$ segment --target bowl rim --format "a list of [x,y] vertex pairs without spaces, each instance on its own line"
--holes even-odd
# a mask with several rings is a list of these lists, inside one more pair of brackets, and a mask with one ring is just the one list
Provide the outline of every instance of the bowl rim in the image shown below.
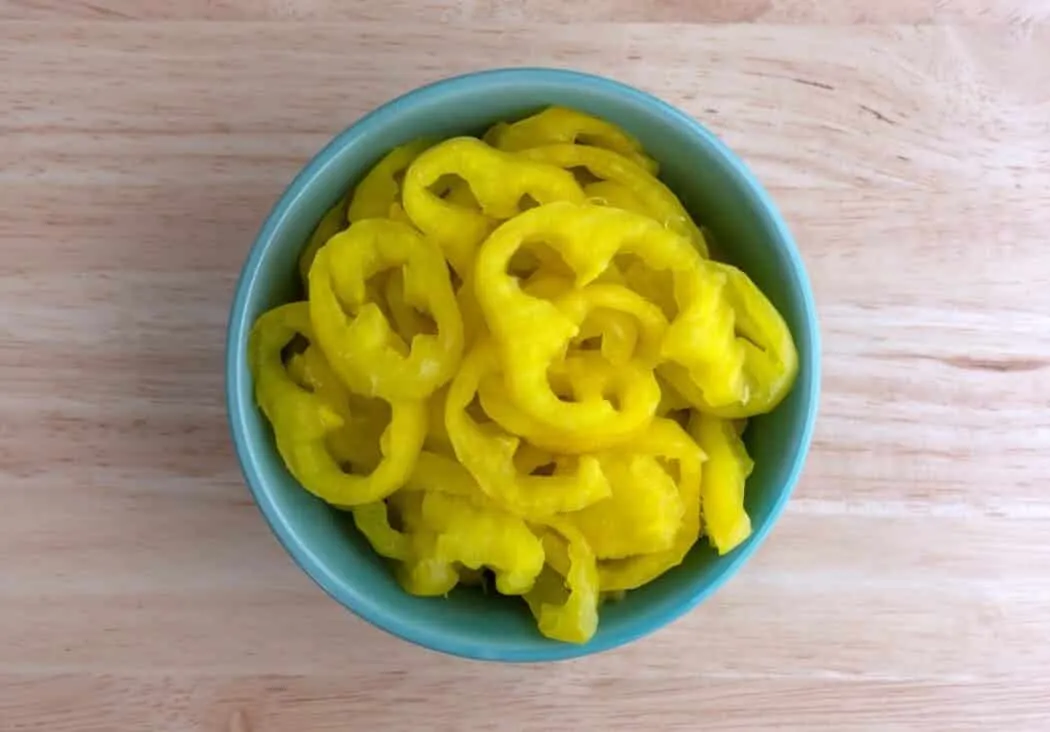
[[[538,662],[570,659],[616,648],[649,634],[684,616],[728,581],[759,548],[782,513],[800,477],[811,444],[820,398],[821,338],[814,297],[806,269],[793,238],[775,203],[743,161],[702,124],[668,103],[648,93],[609,78],[567,69],[532,67],[487,69],[440,79],[397,96],[358,119],[328,142],[297,174],[274,205],[255,238],[238,277],[227,324],[225,363],[225,396],[228,424],[240,470],[270,529],[293,560],[330,597],[373,626],[419,646],[463,658],[507,662]],[[784,485],[764,521],[745,544],[736,550],[709,583],[692,589],[685,600],[610,634],[600,635],[585,645],[553,643],[493,652],[486,642],[449,638],[424,623],[391,615],[379,604],[339,579],[290,526],[265,487],[266,481],[259,469],[258,447],[248,443],[244,422],[252,400],[239,399],[244,390],[240,366],[250,325],[246,317],[247,305],[256,287],[259,264],[293,206],[338,153],[371,128],[379,127],[407,106],[431,100],[466,87],[494,88],[516,83],[577,86],[620,97],[689,132],[724,162],[736,185],[754,200],[767,228],[774,232],[785,253],[803,304],[805,325],[811,346],[803,355],[800,373],[807,376],[806,390],[812,395],[805,409],[804,423]]]

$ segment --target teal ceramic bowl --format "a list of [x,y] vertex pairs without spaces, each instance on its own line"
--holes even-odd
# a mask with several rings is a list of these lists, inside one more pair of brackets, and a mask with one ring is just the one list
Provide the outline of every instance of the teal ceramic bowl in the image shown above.
[[[263,225],[240,275],[229,323],[226,359],[227,406],[234,444],[245,478],[266,520],[291,556],[329,595],[362,618],[395,635],[428,648],[465,657],[512,662],[564,659],[611,649],[659,629],[700,603],[739,570],[769,533],[799,477],[810,442],[817,411],[819,387],[819,334],[813,296],[801,258],[776,206],[742,162],[713,135],[689,116],[648,94],[604,78],[562,70],[510,69],[481,72],[438,82],[395,99],[356,122],[321,151],[292,182]],[[567,105],[605,118],[635,134],[661,166],[661,176],[695,217],[712,231],[722,257],[746,271],[786,317],[800,353],[800,373],[791,395],[772,413],[753,420],[745,436],[756,467],[747,484],[746,506],[753,523],[753,536],[729,556],[719,557],[701,541],[683,564],[619,602],[602,607],[599,631],[587,645],[567,645],[542,638],[523,601],[458,588],[447,598],[415,598],[402,591],[389,568],[359,536],[348,517],[307,494],[284,469],[269,428],[253,400],[253,385],[244,354],[252,322],[267,309],[297,297],[297,257],[322,214],[389,148],[418,137],[440,138],[481,132],[494,121],[520,118],[547,105]]]

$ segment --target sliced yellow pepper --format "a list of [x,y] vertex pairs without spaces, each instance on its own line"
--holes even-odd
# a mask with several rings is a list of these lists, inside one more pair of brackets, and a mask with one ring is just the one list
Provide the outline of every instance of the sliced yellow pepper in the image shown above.
[[326,212],[312,233],[306,247],[300,256],[299,263],[299,271],[304,290],[308,292],[309,285],[308,281],[310,268],[317,253],[328,240],[337,233],[347,228],[348,224],[346,215],[347,197],[345,195]]
[[587,145],[610,150],[624,156],[654,176],[658,173],[658,164],[645,154],[639,141],[618,127],[601,119],[576,110],[560,107],[549,107],[543,111],[514,123],[497,123],[485,135],[485,141],[495,147],[510,152],[559,143]]
[[[451,378],[461,357],[463,344],[462,322],[445,263],[437,248],[405,224],[379,219],[365,219],[332,238],[318,254],[310,273],[310,315],[320,344],[334,370],[354,391],[393,402],[423,400]],[[378,305],[367,299],[366,281],[376,273],[395,267],[403,268],[404,302],[427,312],[437,324],[437,335],[419,333],[413,338],[407,358],[390,345],[392,328]]]
[[[607,401],[577,405],[561,401],[547,383],[547,369],[563,356],[570,341],[578,335],[580,323],[549,300],[530,296],[508,272],[508,264],[516,252],[529,241],[542,241],[557,251],[574,274],[576,287],[584,288],[604,273],[617,254],[634,254],[652,268],[671,272],[678,311],[660,344],[660,357],[681,363],[718,403],[725,404],[739,398],[744,386],[742,378],[743,353],[733,336],[733,312],[720,298],[724,275],[708,267],[685,238],[673,233],[649,218],[619,209],[556,202],[526,211],[499,227],[479,249],[475,275],[475,291],[493,338],[500,348],[507,386],[514,404],[535,419],[570,432],[586,432],[593,437],[643,424],[654,412],[660,397],[655,383],[634,386],[636,399],[617,410]],[[660,310],[647,303],[656,319]],[[618,285],[594,285],[613,288]]]
[[459,563],[471,569],[490,568],[495,572],[497,590],[504,595],[518,595],[527,592],[532,586],[544,563],[544,552],[541,542],[529,529],[523,520],[500,511],[479,509],[466,500],[440,492],[425,492],[422,509],[424,523],[435,530],[437,534],[433,557],[449,563]]
[[356,506],[351,509],[355,525],[377,553],[381,556],[392,559],[405,560],[409,557],[410,549],[410,540],[406,535],[394,529],[390,523],[387,506],[383,500]]
[[598,559],[619,559],[633,555],[667,551],[671,548],[681,524],[685,510],[679,488],[673,479],[653,455],[620,452],[601,456],[602,467],[612,486],[612,496],[569,516],[585,538]]
[[380,441],[383,460],[369,476],[347,474],[327,450],[326,437],[345,423],[336,409],[323,397],[305,390],[290,377],[282,361],[282,351],[298,334],[310,339],[313,333],[307,303],[299,302],[278,307],[262,315],[254,325],[249,338],[248,359],[255,383],[256,400],[273,427],[278,450],[292,475],[311,493],[335,506],[350,507],[380,500],[404,484],[414,468],[426,432],[426,412],[422,402],[395,403],[392,407],[392,418]]
[[550,476],[518,474],[514,458],[521,443],[520,439],[502,430],[494,423],[480,424],[467,409],[475,399],[481,379],[498,369],[498,358],[490,343],[479,342],[464,360],[450,387],[446,403],[445,423],[458,460],[466,467],[486,494],[504,509],[516,515],[531,518],[545,517],[558,513],[580,509],[609,495],[610,487],[595,456],[583,455],[576,460],[566,461]]
[[345,219],[351,223],[370,218],[386,218],[399,219],[398,213],[401,208],[401,185],[399,181],[415,158],[431,145],[427,140],[416,140],[394,148],[385,155],[369,172],[354,189],[346,214]]
[[[495,149],[474,138],[453,138],[433,147],[418,157],[410,167],[405,177],[403,195],[405,209],[412,222],[431,239],[439,244],[457,273],[465,278],[469,273],[476,248],[500,220],[520,214],[522,197],[528,196],[540,203],[565,200],[583,202],[585,195],[571,174],[554,166],[535,163]],[[430,189],[444,176],[455,175],[465,180],[481,211],[466,207],[442,198]]]
[[688,238],[704,258],[708,256],[708,248],[703,235],[681,203],[670,189],[642,167],[616,152],[586,145],[557,144],[522,150],[519,154],[530,160],[567,169],[584,167],[599,179],[614,182],[626,189],[640,202],[646,214],[667,228]]
[[329,451],[340,464],[349,464],[357,470],[371,472],[381,461],[380,436],[391,421],[391,410],[389,404],[380,400],[360,396],[349,391],[337,377],[318,346],[310,345],[304,352],[293,355],[288,364],[288,372],[295,381],[323,399],[343,420],[342,426],[328,434],[326,442]]
[[732,551],[751,535],[751,521],[744,507],[745,483],[754,466],[732,420],[694,412],[689,425],[689,432],[708,456],[701,488],[701,500],[704,529],[712,546],[722,555]]
[[547,528],[543,535],[543,545],[547,558],[558,554],[561,558],[561,576],[548,570],[541,573],[533,590],[524,596],[542,634],[552,639],[573,643],[585,643],[593,637],[598,625],[599,581],[594,554],[583,535],[567,520],[553,520],[545,523]]
[[611,397],[624,400],[620,403],[630,405],[629,398],[642,401],[639,420],[624,421],[622,425],[612,425],[600,431],[571,430],[537,419],[517,406],[511,397],[503,373],[494,371],[486,375],[479,385],[478,394],[483,410],[499,425],[509,433],[523,437],[536,446],[555,453],[578,454],[607,449],[627,441],[646,428],[659,403],[660,393],[651,372],[630,361],[616,366],[592,352],[579,352],[548,368],[549,387],[573,399],[573,406],[594,405]]
[[676,462],[679,475],[678,485],[684,513],[670,548],[665,551],[637,555],[598,563],[599,583],[602,591],[630,590],[647,583],[681,563],[698,538],[701,528],[700,517],[701,465],[705,457],[703,452],[681,426],[672,420],[656,419],[646,433],[631,445],[639,453],[667,459]]
[[723,301],[733,314],[735,338],[734,349],[740,361],[740,384],[737,397],[730,399],[710,388],[711,381],[674,363],[661,366],[661,373],[683,397],[699,410],[727,418],[743,418],[769,412],[779,404],[791,389],[798,372],[798,356],[790,331],[780,314],[747,276],[738,269],[721,263],[709,262],[708,266],[722,276],[725,282]]
[[649,216],[650,214],[642,200],[628,188],[612,180],[600,180],[585,185],[583,189],[588,198],[588,202],[593,204],[610,206]]

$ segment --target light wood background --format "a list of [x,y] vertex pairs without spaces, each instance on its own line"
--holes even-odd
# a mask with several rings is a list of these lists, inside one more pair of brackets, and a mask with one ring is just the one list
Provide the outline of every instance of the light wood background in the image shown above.
[[[487,729],[889,729],[1047,730],[1050,723],[1050,3],[1042,0],[735,0],[474,0],[459,2],[396,0],[0,0],[0,729],[58,732]],[[770,188],[797,235],[817,292],[825,341],[823,410],[805,479],[769,542],[734,581],[683,621],[628,648],[577,662],[528,667],[485,666],[426,653],[374,630],[326,598],[278,547],[242,485],[224,422],[222,361],[225,320],[235,278],[261,219],[292,175],[331,135],[380,102],[429,80],[468,70],[518,64],[567,66],[609,74],[658,94],[702,120],[744,156]]]

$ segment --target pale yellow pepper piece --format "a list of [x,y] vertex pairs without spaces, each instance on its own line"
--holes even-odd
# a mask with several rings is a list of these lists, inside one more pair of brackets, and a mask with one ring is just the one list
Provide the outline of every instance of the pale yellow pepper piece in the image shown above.
[[639,141],[620,128],[604,120],[577,110],[561,107],[550,107],[538,113],[514,123],[497,123],[485,134],[485,141],[498,148],[511,152],[558,143],[573,143],[607,149],[627,157],[651,174],[656,175],[658,168],[656,161],[646,155]]
[[745,485],[754,465],[746,450],[733,421],[701,413],[694,413],[689,423],[689,431],[708,457],[701,487],[701,495],[704,530],[712,546],[722,555],[732,551],[751,535],[751,522],[744,506]]
[[[419,156],[409,168],[404,181],[403,197],[405,209],[412,222],[431,239],[439,244],[457,273],[465,279],[469,273],[476,249],[500,220],[511,218],[521,212],[522,197],[528,196],[540,203],[563,200],[582,202],[586,196],[571,174],[554,166],[537,163],[497,150],[474,138],[460,137],[440,143]],[[443,199],[430,188],[447,175],[455,175],[465,180],[480,210]]]

